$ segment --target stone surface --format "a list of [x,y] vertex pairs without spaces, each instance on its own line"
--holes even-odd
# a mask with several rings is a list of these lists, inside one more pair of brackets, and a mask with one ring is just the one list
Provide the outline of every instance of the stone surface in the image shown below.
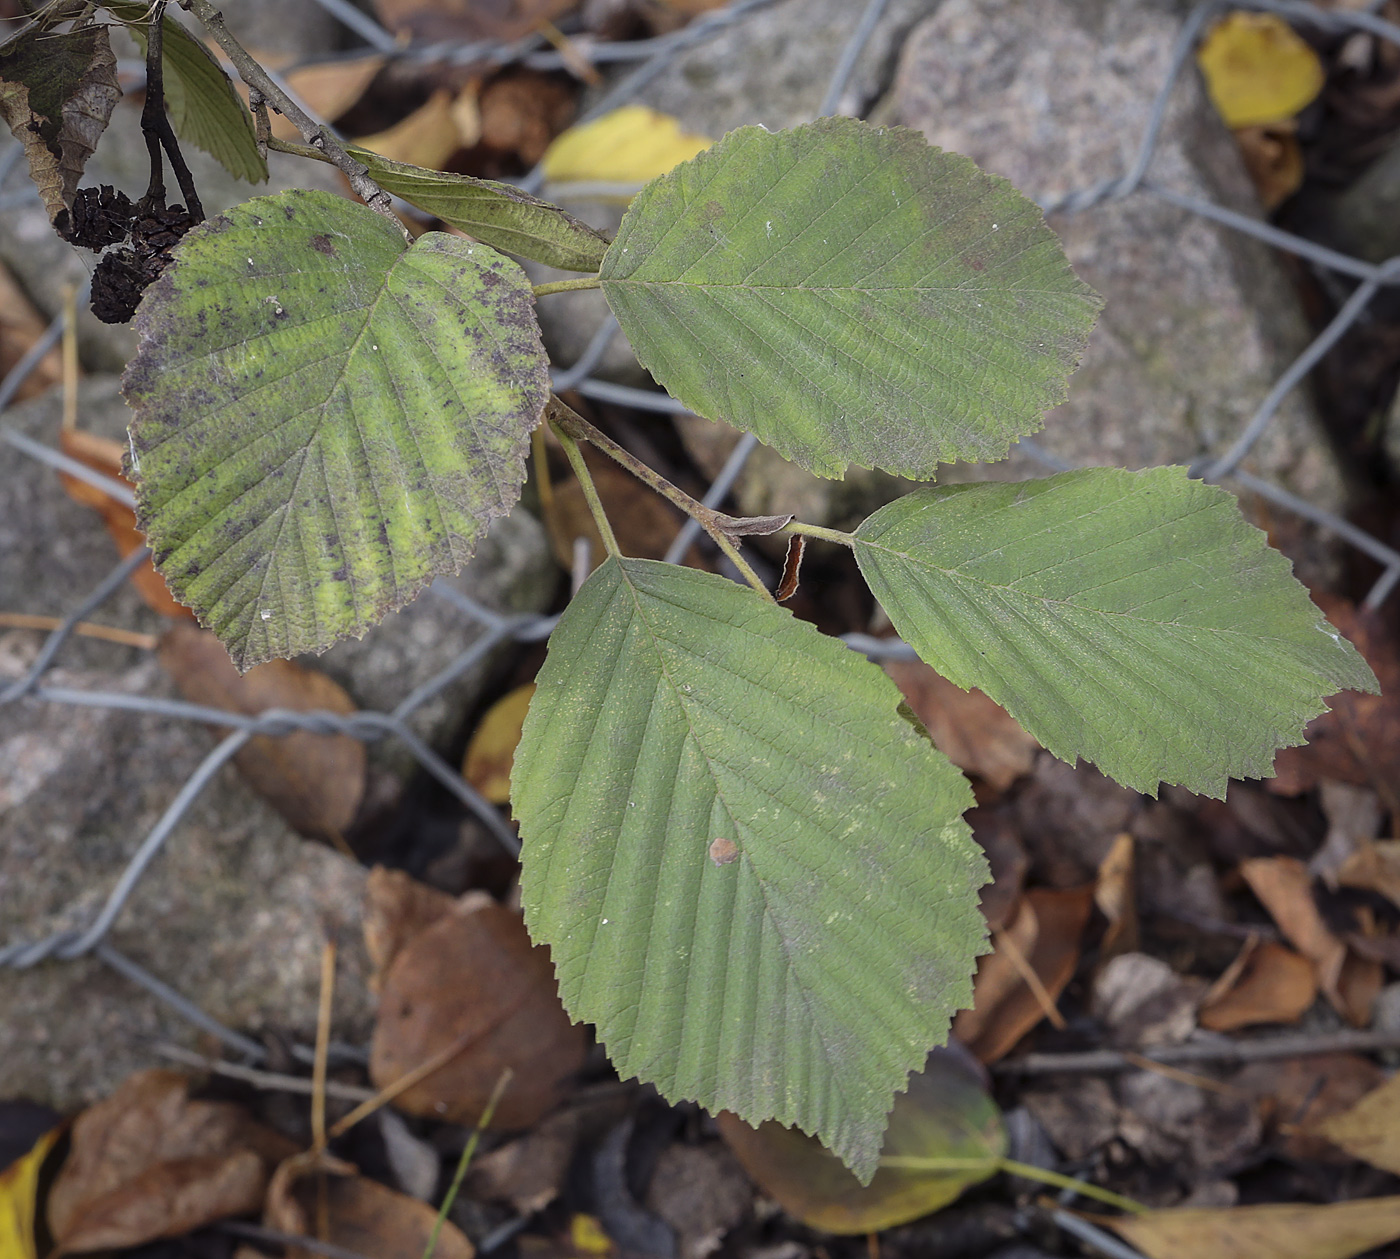
[[[1308,337],[1297,302],[1277,266],[1262,245],[1143,193],[1074,214],[1050,217],[1077,272],[1106,298],[1106,307],[1067,403],[1051,412],[1039,443],[1068,462],[1142,467],[1224,450]],[[1163,81],[1180,21],[1174,7],[1149,0],[1105,0],[1094,5],[1057,0],[947,0],[913,31],[903,51],[895,86],[878,119],[919,129],[935,145],[964,153],[1033,196],[1057,196],[1124,173],[1133,160],[1155,94]],[[1234,145],[1205,98],[1190,66],[1175,89],[1149,177],[1165,186],[1254,215],[1259,213]],[[1342,482],[1301,393],[1294,391],[1244,466],[1329,510],[1342,505]],[[1018,451],[1003,464],[948,468],[945,479],[1015,478],[1044,472]]]
[[[337,931],[341,946],[336,992],[335,1036],[355,1043],[367,1039],[372,1011],[358,929],[364,870],[324,846],[301,840],[225,766],[205,790],[147,871],[108,939],[113,946],[224,1024],[249,1033],[276,1032],[310,1043],[315,1030],[321,948],[328,929]],[[40,939],[56,929],[85,925],[99,909],[125,864],[215,741],[204,726],[111,709],[25,699],[0,709],[0,943]],[[97,1099],[133,1070],[160,1064],[151,1047],[155,1040],[208,1049],[204,1035],[169,1008],[94,958],[49,962],[23,972],[0,968],[0,1056],[5,1091],[66,1109]],[[148,656],[121,672],[56,669],[45,678],[50,685],[140,695],[171,695],[172,687]],[[16,676],[37,650],[37,637],[13,631],[0,637],[0,682]]]
[[[0,610],[62,617],[115,567],[120,556],[95,511],[74,501],[64,492],[56,471],[4,445],[0,454]],[[79,388],[78,427],[121,439],[124,433],[127,411],[114,376],[85,378]],[[56,445],[61,424],[62,400],[57,390],[4,412],[0,423],[45,444]],[[160,633],[166,621],[148,609],[128,583],[91,616],[94,621],[147,633]],[[78,637],[67,642],[59,660],[70,667],[125,669],[139,658],[131,648]],[[37,635],[27,630],[26,637],[37,642]]]

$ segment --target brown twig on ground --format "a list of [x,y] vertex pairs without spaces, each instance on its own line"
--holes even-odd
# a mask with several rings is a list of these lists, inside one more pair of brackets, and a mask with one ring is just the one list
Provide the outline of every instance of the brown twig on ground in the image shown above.
[[210,0],[179,0],[180,6],[195,16],[231,62],[247,86],[260,94],[265,105],[269,105],[288,119],[311,147],[328,158],[344,173],[354,192],[372,209],[388,218],[404,230],[393,210],[390,198],[369,175],[368,168],[354,159],[327,128],[314,120],[280,89],[264,69],[242,46],[228,29],[220,12]]
[[[154,650],[158,644],[157,636],[88,622],[78,622],[73,628],[74,634],[146,650]],[[59,628],[63,622],[59,617],[10,612],[0,612],[0,629],[27,629],[47,632]]]
[[1153,1047],[1140,1054],[1108,1049],[1078,1052],[1030,1054],[992,1064],[989,1069],[998,1075],[1025,1075],[1102,1073],[1142,1069],[1141,1059],[1168,1065],[1217,1062],[1228,1064],[1311,1056],[1341,1052],[1361,1053],[1400,1048],[1400,1032],[1358,1030],[1314,1035],[1297,1035],[1219,1044],[1188,1044]]

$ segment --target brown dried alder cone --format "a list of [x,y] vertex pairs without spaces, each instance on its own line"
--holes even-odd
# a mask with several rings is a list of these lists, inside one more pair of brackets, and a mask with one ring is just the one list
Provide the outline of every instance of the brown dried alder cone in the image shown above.
[[170,251],[194,224],[193,218],[184,207],[177,205],[168,208],[156,207],[139,212],[130,230],[131,244],[111,251],[103,256],[93,274],[91,302],[93,311],[99,320],[112,324],[126,323],[132,318],[145,290],[163,271],[170,261]]

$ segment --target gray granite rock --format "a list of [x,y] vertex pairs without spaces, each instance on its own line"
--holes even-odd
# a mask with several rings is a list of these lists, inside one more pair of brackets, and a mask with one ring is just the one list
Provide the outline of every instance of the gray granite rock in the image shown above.
[[[1106,307],[1066,404],[1051,412],[1039,441],[1050,452],[1070,462],[1142,467],[1220,451],[1237,434],[1279,374],[1308,340],[1298,303],[1277,264],[1262,245],[1145,194],[1050,219],[1078,273],[1106,298]],[[920,129],[934,145],[965,153],[1033,196],[1057,196],[1125,173],[1134,157],[1154,96],[1164,79],[1180,20],[1173,6],[1146,0],[1107,0],[1089,5],[1062,0],[944,0],[936,13],[915,28],[903,50],[895,86],[878,119]],[[1233,143],[1206,99],[1190,66],[1174,92],[1149,177],[1169,187],[1254,215],[1259,212]],[[1294,391],[1244,467],[1328,509],[1343,503],[1342,481],[1302,394]],[[1044,471],[1020,452],[999,465],[947,469],[945,480],[1035,475]]]
[[[279,1032],[309,1043],[315,1029],[321,948],[329,929],[341,940],[334,1024],[337,1039],[364,1042],[373,1012],[358,928],[365,871],[326,847],[300,839],[226,767],[202,794],[146,873],[109,937],[113,946],[224,1024],[249,1033]],[[215,741],[205,727],[131,712],[26,699],[0,709],[0,944],[42,938],[55,930],[84,925],[101,905],[130,856]],[[0,1060],[5,1092],[66,1109],[97,1099],[133,1070],[160,1064],[151,1047],[155,1040],[208,1048],[204,1035],[148,993],[94,959],[46,962],[24,972],[0,968]],[[137,695],[169,695],[172,687],[149,656],[119,672],[59,669],[46,678],[54,686]],[[13,631],[0,636],[0,682],[18,675],[38,647],[36,637]]]
[[[741,125],[760,124],[774,131],[813,119],[818,113],[833,72],[866,7],[860,0],[782,0],[750,15],[682,55],[639,94],[639,102],[679,117],[686,130],[717,137]],[[889,0],[834,112],[861,115],[888,84],[896,54],[913,25],[937,9],[937,0]]]

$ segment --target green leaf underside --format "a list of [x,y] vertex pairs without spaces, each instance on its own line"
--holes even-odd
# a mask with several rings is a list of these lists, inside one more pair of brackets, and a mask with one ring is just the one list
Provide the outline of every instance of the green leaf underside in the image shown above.
[[975,903],[988,869],[960,814],[973,802],[966,780],[897,714],[898,693],[878,669],[751,591],[713,575],[644,560],[613,559],[594,572],[555,630],[515,761],[512,798],[523,836],[522,898],[532,935],[551,948],[564,1004],[574,1018],[594,1022],[619,1072],[652,1081],[670,1099],[689,1098],[756,1123],[772,1117],[816,1135],[867,1182],[875,1170],[892,1098],[971,996],[970,975],[986,933]]
[[1345,688],[1375,691],[1375,678],[1359,653],[1331,627],[1262,533],[1244,520],[1232,495],[1168,467],[1136,472],[1098,467],[1023,483],[977,484],[919,490],[878,510],[856,530],[855,554],[863,574],[899,632],[933,668],[962,688],[978,687],[1005,708],[1054,755],[1071,762],[1080,755],[1126,786],[1155,795],[1160,781],[1200,793],[1223,797],[1228,778],[1269,776],[1276,748],[1301,743],[1306,722],[1327,708],[1323,698]]
[[350,153],[368,167],[371,176],[381,188],[496,248],[562,269],[594,273],[600,266],[609,243],[606,237],[561,209],[507,184],[456,174],[439,172],[385,158],[368,150],[352,147]]
[[136,322],[142,343],[123,380],[132,409],[131,464],[137,479],[138,521],[173,592],[216,631],[241,669],[277,656],[322,650],[338,638],[364,631],[410,599],[436,574],[459,569],[492,519],[509,511],[524,481],[524,453],[547,399],[548,379],[528,282],[517,265],[485,246],[432,232],[407,249],[396,226],[368,209],[325,192],[295,191],[249,201],[185,237],[174,263],[144,297]]
[[632,203],[600,272],[605,295],[643,365],[680,401],[699,413],[752,432],[783,455],[820,475],[839,478],[850,463],[917,478],[931,477],[940,460],[1004,458],[1012,441],[1041,427],[1043,412],[1065,398],[1065,382],[1082,353],[1100,303],[1074,275],[1039,210],[1003,179],[981,172],[969,159],[933,148],[916,132],[827,117],[786,132],[744,127],[642,190]]
[[[172,125],[178,136],[208,153],[234,176],[250,183],[262,183],[269,178],[267,163],[258,150],[252,116],[213,54],[182,24],[168,16],[163,19],[162,44],[165,98]],[[105,6],[135,34],[145,56],[145,33],[151,11],[148,0],[107,0]]]

